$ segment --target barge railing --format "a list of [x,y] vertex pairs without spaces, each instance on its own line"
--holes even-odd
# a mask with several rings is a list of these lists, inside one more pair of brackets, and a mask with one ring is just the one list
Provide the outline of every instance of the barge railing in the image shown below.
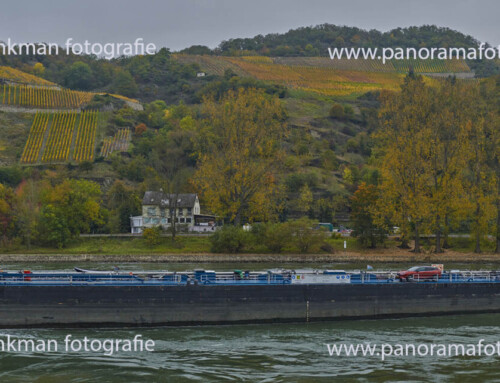
[[421,283],[500,283],[500,271],[467,271],[452,270],[430,278],[422,278],[417,275],[409,282],[402,282],[397,277],[397,272],[391,271],[370,272],[362,271],[354,271],[350,272],[333,270],[272,270],[260,272],[255,272],[235,270],[234,272],[218,272],[207,270],[196,270],[188,272],[86,272],[52,272],[48,271],[34,272],[27,270],[16,272],[0,271],[0,285],[159,285],[281,285],[301,283],[306,284],[322,284],[337,283],[360,284]]

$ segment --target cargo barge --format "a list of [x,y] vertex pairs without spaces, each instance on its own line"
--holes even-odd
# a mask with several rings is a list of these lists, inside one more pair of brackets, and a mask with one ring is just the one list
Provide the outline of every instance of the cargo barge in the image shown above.
[[279,322],[303,322],[357,318],[369,318],[500,312],[500,272],[472,272],[452,271],[443,273],[434,279],[408,282],[398,281],[395,273],[349,272],[335,270],[315,271],[288,270],[218,272],[199,269],[191,272],[101,272],[76,269],[78,272],[0,272],[0,327],[94,327],[188,325]]

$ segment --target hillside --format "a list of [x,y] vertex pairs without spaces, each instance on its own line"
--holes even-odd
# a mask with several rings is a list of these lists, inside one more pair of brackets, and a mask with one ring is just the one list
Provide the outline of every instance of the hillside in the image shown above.
[[[385,47],[396,48],[447,47],[466,48],[479,46],[479,41],[470,35],[466,35],[458,31],[433,25],[414,26],[405,28],[398,28],[385,32],[381,32],[377,30],[366,30],[355,27],[343,26],[328,24],[322,24],[316,26],[300,27],[281,34],[258,35],[254,37],[229,39],[220,43],[218,47],[213,50],[202,46],[193,46],[185,49],[180,53],[197,54],[209,54],[231,56],[260,55],[274,57],[309,57],[328,56],[328,47]],[[469,67],[480,77],[486,77],[500,73],[500,65],[499,61],[483,60],[466,60]]]
[[462,60],[441,61],[437,60],[393,60],[385,64],[378,60],[333,60],[321,57],[278,57],[256,56],[234,57],[178,54],[173,57],[183,64],[194,64],[199,66],[201,70],[211,75],[221,76],[228,70],[240,76],[250,76],[260,80],[279,84],[290,88],[314,92],[320,94],[332,96],[358,96],[368,92],[385,90],[397,90],[405,74],[412,68],[415,72],[429,75],[452,75],[469,77],[473,76],[466,62]]
[[[163,149],[156,145],[166,138],[165,145],[176,144],[168,150],[182,157],[177,169],[185,174],[182,189],[193,192],[193,186],[187,180],[195,167],[197,155],[194,147],[203,101],[208,96],[219,100],[227,91],[242,88],[256,88],[264,90],[266,94],[278,96],[286,114],[288,133],[283,143],[285,154],[278,178],[284,192],[282,219],[307,215],[323,221],[343,222],[349,218],[350,197],[361,180],[376,184],[379,174],[370,161],[373,145],[372,132],[377,128],[378,96],[381,91],[398,91],[408,70],[423,74],[426,84],[437,84],[442,77],[472,78],[475,74],[470,63],[462,60],[448,61],[415,60],[411,61],[390,61],[384,64],[377,60],[332,60],[310,52],[300,54],[300,45],[294,45],[294,54],[271,55],[280,51],[267,48],[294,36],[296,32],[264,39],[251,50],[243,44],[237,54],[226,41],[215,51],[200,49],[171,54],[168,50],[162,48],[156,55],[127,57],[109,61],[90,57],[25,57],[13,58],[1,57],[0,88],[0,161],[20,174],[30,174],[31,168],[43,173],[48,170],[74,177],[97,180],[106,192],[115,180],[123,180],[138,196],[146,188],[159,188],[162,169],[157,160]],[[429,44],[475,44],[475,40],[445,29],[421,29],[394,33],[394,44],[411,45],[420,42],[416,35],[430,33]],[[299,31],[330,36],[328,41],[319,37],[317,41],[326,44],[337,32],[334,42],[341,36],[350,37],[351,45],[360,46],[386,43],[387,34],[363,33],[358,30],[322,26]],[[303,205],[310,192],[312,201]]]
[[42,78],[22,71],[17,69],[5,66],[0,66],[0,80],[4,80],[6,82],[20,84],[25,84],[38,86],[51,87],[55,87],[58,85]]
[[[123,129],[117,132],[117,138],[113,136],[105,137],[105,125],[109,113],[98,112],[98,110],[127,105],[133,109],[142,110],[142,105],[136,100],[120,95],[108,95],[98,92],[86,92],[70,90],[37,76],[13,68],[2,66],[0,70],[0,111],[5,111],[5,116],[0,123],[3,128],[0,132],[0,161],[7,165],[18,162],[22,165],[52,164],[92,162],[99,153],[107,157],[114,151],[126,151],[131,138],[129,129]],[[9,129],[5,126],[9,120],[16,123],[9,123]],[[16,138],[11,138],[14,131]]]

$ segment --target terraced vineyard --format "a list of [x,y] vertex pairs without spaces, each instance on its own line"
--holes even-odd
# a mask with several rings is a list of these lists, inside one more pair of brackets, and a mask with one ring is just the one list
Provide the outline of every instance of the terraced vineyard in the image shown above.
[[340,59],[332,60],[326,57],[277,57],[272,59],[272,63],[293,66],[304,66],[328,68],[341,70],[354,71],[387,72],[408,73],[410,65],[416,73],[469,73],[470,69],[464,60],[392,60],[388,61],[384,64],[381,60],[354,60]]
[[91,101],[95,93],[75,91],[64,89],[40,87],[35,87],[24,85],[16,85],[4,84],[0,86],[0,104],[10,106],[28,107],[46,109],[75,109],[80,107]]
[[327,57],[278,57],[256,56],[232,57],[177,54],[173,56],[179,61],[186,64],[191,64],[196,63],[205,71],[210,74],[223,75],[226,69],[232,69],[236,74],[248,75],[244,63],[267,64],[272,64],[302,67],[313,67],[353,71],[386,72],[407,73],[411,65],[416,73],[463,73],[470,72],[470,69],[464,60],[423,60],[419,59],[413,60],[397,60],[393,59],[388,61],[384,64],[381,60],[354,60],[340,59],[332,60]]
[[44,79],[19,70],[14,68],[4,66],[0,66],[0,79],[20,84],[28,84],[41,86],[52,87],[57,87],[57,84]]
[[42,113],[36,113],[20,162],[24,164],[49,163],[56,163],[67,162],[72,160],[76,162],[92,161],[94,157],[96,134],[98,123],[98,112],[94,111],[85,111],[81,113],[72,112]]
[[29,135],[28,139],[21,157],[21,163],[28,164],[32,164],[37,162],[39,157],[43,142],[44,138],[48,125],[50,115],[45,113],[36,113]]
[[374,90],[387,89],[396,90],[401,83],[403,75],[395,72],[389,73],[385,72],[355,71],[340,70],[324,67],[302,66],[297,66],[251,62],[237,58],[228,58],[248,73],[257,79],[262,80],[280,83],[289,87],[310,91],[326,95],[340,96],[354,94],[359,94]]
[[235,74],[240,75],[249,75],[237,65],[228,60],[224,57],[218,56],[192,55],[182,54],[177,54],[173,56],[180,62],[187,65],[192,64],[198,64],[202,70],[209,74],[222,76],[227,69],[232,70]]
[[470,69],[465,61],[461,60],[391,60],[391,63],[397,72],[404,73],[408,73],[411,66],[416,73],[466,73],[470,72]]
[[106,158],[108,158],[113,152],[118,151],[123,152],[128,150],[129,145],[131,138],[131,133],[129,129],[121,129],[112,137],[108,137],[104,139],[103,145],[101,149],[100,156]]
[[449,73],[470,73],[470,69],[464,60],[391,60],[384,64],[381,60],[332,60],[327,57],[277,57],[257,56],[235,57],[191,55],[174,55],[181,63],[196,63],[209,74],[222,75],[227,68],[240,75],[254,77],[260,80],[275,82],[294,88],[326,95],[343,96],[354,94],[360,94],[370,91],[384,89],[394,90],[398,88],[404,74],[408,72],[411,66],[416,73],[433,73],[445,75]]
[[85,111],[80,115],[75,144],[75,148],[73,156],[73,160],[77,162],[92,161],[94,158],[96,133],[97,127],[98,115],[98,111],[91,111],[89,112]]
[[43,152],[41,160],[43,162],[63,162],[68,160],[72,141],[77,114],[74,112],[69,113],[59,113],[54,115],[50,128],[44,152]]

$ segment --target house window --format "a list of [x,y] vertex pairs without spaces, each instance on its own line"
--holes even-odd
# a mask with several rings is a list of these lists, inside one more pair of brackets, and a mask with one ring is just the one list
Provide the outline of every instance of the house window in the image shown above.
[[158,218],[153,218],[152,221],[152,223],[157,225],[158,224],[160,223],[160,219]]
[[161,217],[165,217],[166,216],[166,212],[165,209],[161,209],[160,212]]
[[167,223],[170,224],[171,222],[171,218],[167,218]]
[[156,208],[154,207],[148,207],[147,212],[147,213],[149,216],[153,216],[156,215]]
[[185,218],[179,218],[179,223],[185,223]]
[[183,216],[183,209],[181,208],[182,209],[178,209],[178,214],[179,216]]
[[186,223],[191,223],[191,218],[189,217],[190,218],[186,218]]
[[173,217],[174,215],[174,209],[170,209],[170,216]]
[[162,218],[161,220],[161,224],[163,224],[163,225],[167,223],[167,219],[166,218]]
[[150,218],[146,217],[144,219],[144,223],[147,224],[151,223],[150,222]]
[[192,208],[187,208],[187,215],[191,215],[192,213]]

